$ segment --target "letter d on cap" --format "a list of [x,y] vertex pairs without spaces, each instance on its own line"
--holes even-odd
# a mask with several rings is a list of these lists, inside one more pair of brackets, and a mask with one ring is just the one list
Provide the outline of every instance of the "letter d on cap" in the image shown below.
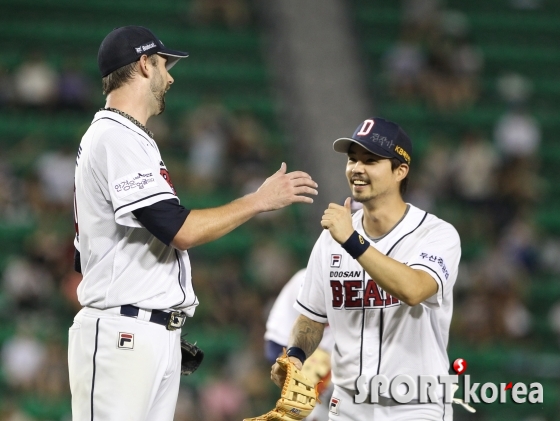
[[368,119],[364,121],[364,122],[360,131],[355,135],[362,136],[369,134],[374,125],[374,120]]

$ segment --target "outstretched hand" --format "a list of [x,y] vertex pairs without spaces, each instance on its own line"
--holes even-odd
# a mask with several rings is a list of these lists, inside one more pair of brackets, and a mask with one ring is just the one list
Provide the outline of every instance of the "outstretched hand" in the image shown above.
[[352,234],[354,230],[352,223],[351,208],[351,200],[349,196],[345,201],[343,206],[334,203],[330,203],[328,208],[325,211],[321,221],[322,228],[330,230],[331,237],[340,244],[343,244]]
[[317,195],[317,183],[313,181],[310,175],[302,171],[286,172],[287,168],[286,164],[283,162],[279,170],[271,176],[266,179],[256,192],[262,211],[270,211],[282,208],[294,203],[313,203],[313,199],[304,195]]

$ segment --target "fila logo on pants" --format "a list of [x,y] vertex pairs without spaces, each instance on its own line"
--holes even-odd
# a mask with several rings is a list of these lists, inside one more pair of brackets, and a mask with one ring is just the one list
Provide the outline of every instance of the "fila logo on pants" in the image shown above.
[[118,341],[118,348],[123,349],[133,349],[134,347],[134,334],[120,332],[119,334]]

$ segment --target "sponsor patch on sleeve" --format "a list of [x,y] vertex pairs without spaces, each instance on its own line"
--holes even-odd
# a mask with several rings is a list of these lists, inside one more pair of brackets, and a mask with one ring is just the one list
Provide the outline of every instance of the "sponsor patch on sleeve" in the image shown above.
[[123,198],[139,191],[153,188],[157,186],[156,174],[153,169],[146,169],[141,171],[132,173],[118,179],[112,182],[112,188],[114,193],[117,198]]
[[421,258],[428,261],[432,263],[436,263],[440,266],[441,270],[445,277],[445,279],[449,279],[449,272],[444,261],[441,257],[428,253],[422,252],[420,255]]

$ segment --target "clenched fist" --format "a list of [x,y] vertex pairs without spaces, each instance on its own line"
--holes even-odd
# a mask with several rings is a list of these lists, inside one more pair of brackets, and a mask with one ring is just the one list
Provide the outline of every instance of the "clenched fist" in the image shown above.
[[352,223],[351,208],[351,200],[349,196],[345,201],[344,206],[333,203],[329,204],[329,206],[325,211],[321,221],[322,228],[330,230],[331,237],[340,244],[343,244],[352,234],[354,230]]

